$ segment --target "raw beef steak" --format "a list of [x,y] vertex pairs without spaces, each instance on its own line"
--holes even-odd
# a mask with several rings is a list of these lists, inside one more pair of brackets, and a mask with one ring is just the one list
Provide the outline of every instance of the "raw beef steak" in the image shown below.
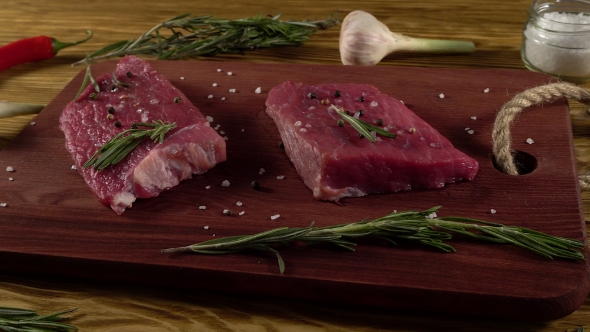
[[[180,181],[191,178],[193,174],[201,174],[212,168],[218,163],[226,160],[226,149],[225,140],[211,127],[206,119],[187,97],[147,63],[134,56],[126,56],[118,64],[114,73],[101,76],[96,81],[100,87],[100,92],[96,93],[93,86],[89,85],[76,101],[69,102],[60,117],[60,129],[65,133],[66,147],[71,154],[79,172],[101,202],[120,214],[138,198],[146,198],[158,196],[162,191],[178,185]],[[147,138],[122,161],[99,172],[94,167],[84,168],[84,164],[96,151],[117,134],[131,127],[134,122],[152,123],[158,119],[166,123],[176,123],[176,128],[167,133],[163,143],[158,144]]]
[[[450,141],[411,111],[401,102],[382,93],[373,86],[349,83],[339,84],[305,85],[288,81],[273,88],[269,93],[266,103],[266,111],[278,127],[286,152],[303,181],[312,191],[316,199],[337,201],[344,197],[356,197],[374,193],[394,192],[416,188],[443,188],[445,184],[474,178],[478,169],[477,161],[454,148]],[[347,111],[352,115],[366,122],[380,126],[390,132],[396,134],[398,138],[388,138],[378,135],[375,143],[363,137],[347,122],[341,128],[337,121],[342,118],[332,105]]]

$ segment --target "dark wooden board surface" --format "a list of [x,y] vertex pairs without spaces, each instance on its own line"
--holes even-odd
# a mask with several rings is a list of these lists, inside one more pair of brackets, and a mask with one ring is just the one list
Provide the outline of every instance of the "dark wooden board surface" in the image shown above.
[[[261,255],[200,256],[160,254],[161,249],[186,245],[217,237],[253,233],[280,226],[308,226],[312,221],[321,226],[383,216],[393,210],[423,209],[442,204],[440,215],[458,215],[532,228],[555,235],[586,240],[574,157],[569,113],[566,101],[532,109],[521,115],[513,129],[514,149],[532,154],[538,165],[531,174],[515,177],[498,172],[491,163],[491,128],[496,113],[505,102],[524,89],[550,82],[550,77],[525,71],[307,65],[281,65],[242,63],[152,61],[152,65],[170,79],[227,136],[228,161],[156,198],[138,201],[120,217],[98,202],[72,166],[57,122],[62,109],[75,96],[83,77],[82,71],[0,155],[0,201],[8,204],[0,210],[0,256],[3,271],[89,278],[101,281],[130,282],[356,304],[545,321],[572,313],[585,299],[589,290],[589,264],[548,260],[510,246],[485,245],[455,238],[451,243],[458,251],[448,255],[421,248],[387,247],[378,243],[361,241],[355,253],[328,248],[296,247],[281,249],[287,266],[285,274],[279,274],[275,258]],[[480,170],[475,181],[455,184],[441,190],[422,190],[342,200],[342,205],[314,200],[279,146],[280,139],[274,123],[263,113],[267,90],[287,79],[308,83],[347,82],[368,83],[397,98],[451,140],[456,147],[480,161]],[[109,61],[92,66],[95,74],[111,72],[117,62]],[[254,191],[249,183],[257,179],[264,190]],[[223,215],[223,209],[231,209],[233,216]],[[220,186],[223,180],[231,181],[229,187]],[[3,171],[11,165],[16,172]],[[269,216],[281,214],[275,221]],[[261,86],[262,94],[253,92]]]

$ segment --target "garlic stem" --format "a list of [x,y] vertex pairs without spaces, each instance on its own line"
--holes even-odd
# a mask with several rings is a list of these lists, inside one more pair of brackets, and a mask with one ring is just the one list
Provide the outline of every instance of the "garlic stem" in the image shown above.
[[441,53],[469,53],[474,52],[475,48],[473,42],[467,41],[432,39],[408,37],[402,34],[391,32],[387,26],[368,13],[360,10],[356,10],[348,14],[342,22],[340,36],[340,51],[342,63],[346,65],[375,65],[381,61],[384,57],[394,52],[418,52]]
[[40,104],[35,104],[19,103],[4,101],[0,101],[0,118],[5,118],[15,116],[32,114],[36,114],[40,112],[46,105]]
[[475,48],[474,43],[469,41],[449,40],[432,39],[422,38],[411,38],[406,40],[405,49],[406,52],[418,52],[441,53],[470,53],[474,52]]

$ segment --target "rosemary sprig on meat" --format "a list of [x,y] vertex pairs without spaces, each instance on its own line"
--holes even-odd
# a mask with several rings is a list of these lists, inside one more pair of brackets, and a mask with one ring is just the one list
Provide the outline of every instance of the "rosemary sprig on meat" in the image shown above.
[[[84,168],[93,167],[99,171],[105,170],[104,169],[119,162],[124,158],[144,140],[149,137],[153,142],[160,143],[164,142],[165,134],[176,127],[176,123],[165,124],[162,120],[158,120],[151,123],[134,123],[131,128],[124,131],[111,138],[108,142],[95,152],[92,156],[83,166]],[[151,129],[139,128],[141,127],[146,127]]]
[[549,259],[558,258],[577,261],[586,260],[579,250],[584,247],[584,242],[550,235],[522,227],[509,226],[475,219],[458,217],[436,217],[436,212],[441,208],[438,206],[424,211],[395,212],[377,219],[323,227],[316,227],[294,228],[282,227],[251,235],[234,236],[219,238],[183,247],[164,249],[162,253],[226,254],[250,251],[266,252],[277,256],[280,272],[284,272],[285,264],[280,254],[274,247],[291,244],[296,241],[311,244],[328,243],[352,251],[356,245],[352,240],[361,237],[372,237],[383,239],[392,244],[401,241],[426,246],[445,252],[455,252],[454,248],[443,241],[452,239],[453,233],[466,236],[479,241],[501,244],[511,244],[531,251]]
[[318,29],[325,29],[337,24],[338,20],[331,15],[327,19],[319,21],[280,21],[280,14],[273,17],[257,16],[235,20],[220,19],[209,16],[200,16],[192,17],[188,14],[184,14],[161,23],[155,26],[137,38],[111,44],[91,54],[74,64],[88,64],[103,59],[131,54],[136,55],[140,54],[157,56],[157,59],[177,59],[198,56],[209,56],[221,53],[241,54],[247,50],[280,46],[298,46],[305,41]]
[[380,127],[374,125],[350,115],[343,109],[334,105],[330,106],[335,109],[340,116],[349,123],[350,123],[353,128],[359,132],[359,134],[368,139],[372,142],[376,142],[376,134],[386,137],[391,138],[397,138],[397,135],[390,132]]
[[16,308],[0,307],[0,331],[21,332],[45,331],[47,332],[51,331],[66,332],[79,331],[76,327],[62,322],[67,318],[61,317],[62,315],[78,310],[76,309],[70,309],[56,312],[43,316],[39,315],[37,312],[30,310]]
[[82,84],[81,85],[74,99],[76,101],[82,93],[88,84],[90,82],[93,86],[96,93],[100,93],[100,88],[99,86],[92,75],[90,66],[89,65],[86,69]]

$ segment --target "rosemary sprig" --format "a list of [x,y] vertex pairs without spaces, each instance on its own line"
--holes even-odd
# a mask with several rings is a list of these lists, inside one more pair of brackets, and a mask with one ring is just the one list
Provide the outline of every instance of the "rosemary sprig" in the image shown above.
[[[128,129],[118,134],[112,138],[92,155],[90,159],[83,165],[84,168],[93,167],[99,171],[103,170],[109,166],[118,163],[125,157],[146,138],[148,138],[157,143],[163,143],[165,134],[176,127],[176,123],[165,124],[162,120],[158,120],[151,123],[136,123],[132,125],[131,129]],[[152,129],[138,128],[140,127],[146,127]]]
[[96,81],[95,80],[92,75],[90,66],[89,65],[86,69],[84,78],[82,83],[74,99],[76,101],[84,90],[88,84],[89,81],[93,86],[96,92],[98,93],[100,92],[100,88]]
[[16,308],[0,307],[0,331],[13,332],[47,332],[52,331],[65,332],[78,331],[77,327],[62,322],[67,318],[59,317],[65,314],[70,313],[78,309],[71,309],[55,312],[41,317],[37,312],[30,310]]
[[335,105],[331,105],[332,108],[336,110],[339,115],[345,120],[364,137],[368,139],[372,142],[376,142],[376,135],[378,134],[385,137],[392,138],[397,138],[397,135],[389,132],[380,127],[371,124],[365,121],[359,119],[346,113],[343,109]]
[[279,21],[280,14],[273,17],[257,16],[235,20],[219,19],[208,16],[200,16],[192,17],[187,13],[158,24],[137,38],[111,44],[90,54],[85,58],[73,64],[87,64],[103,59],[131,54],[136,55],[140,54],[157,56],[157,59],[177,59],[198,56],[209,56],[221,53],[227,53],[240,54],[247,50],[280,46],[297,46],[306,41],[318,29],[323,29],[333,26],[338,23],[337,19],[331,15],[326,20],[318,21]]
[[392,244],[401,241],[427,246],[445,252],[455,252],[454,248],[443,241],[452,239],[452,233],[464,235],[476,240],[500,244],[511,244],[531,251],[550,259],[559,258],[577,261],[586,260],[579,250],[585,246],[583,241],[553,236],[522,227],[507,226],[475,219],[456,217],[436,217],[436,212],[441,208],[438,206],[424,211],[394,212],[377,219],[324,227],[316,227],[294,228],[282,227],[252,235],[234,236],[215,239],[183,247],[164,249],[161,253],[181,253],[218,254],[237,253],[247,251],[259,251],[275,254],[278,260],[280,272],[284,273],[285,265],[279,253],[273,246],[290,244],[296,241],[311,244],[328,243],[352,251],[356,245],[352,240],[356,238],[371,236],[385,240]]

